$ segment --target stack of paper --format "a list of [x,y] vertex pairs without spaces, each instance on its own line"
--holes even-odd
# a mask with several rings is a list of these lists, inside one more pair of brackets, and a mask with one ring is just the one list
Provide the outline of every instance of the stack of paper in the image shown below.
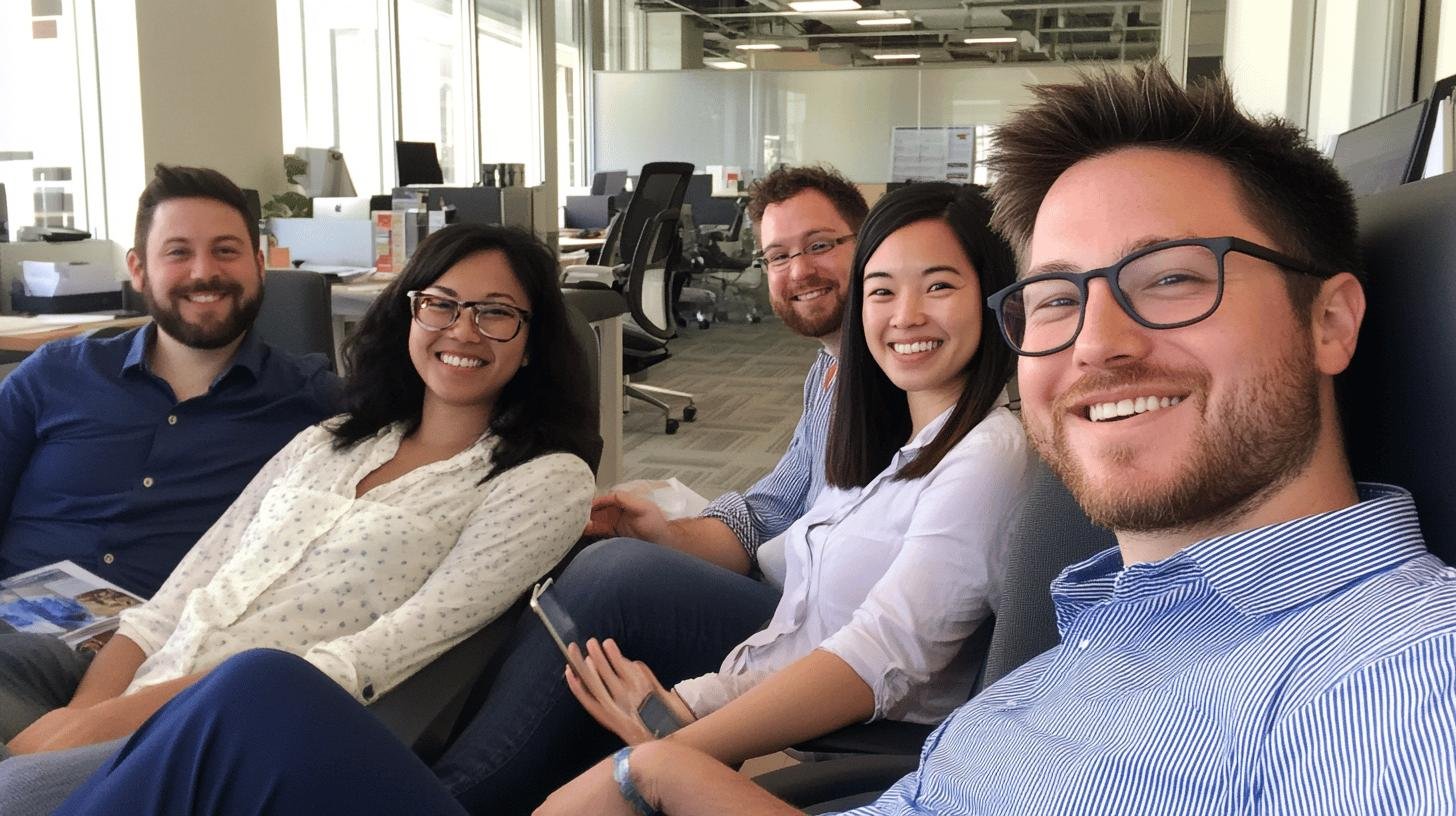
[[21,264],[23,285],[27,295],[34,297],[48,297],[118,291],[121,287],[111,268],[82,262],[22,260]]

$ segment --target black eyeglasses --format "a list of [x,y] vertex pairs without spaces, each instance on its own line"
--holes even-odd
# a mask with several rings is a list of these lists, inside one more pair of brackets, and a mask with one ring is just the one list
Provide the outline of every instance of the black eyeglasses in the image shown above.
[[450,328],[458,319],[462,309],[468,308],[472,312],[473,322],[479,332],[487,338],[501,342],[507,342],[515,338],[532,316],[529,311],[504,303],[485,301],[480,302],[460,301],[441,295],[412,290],[406,292],[414,322],[422,328],[431,331],[440,331]]
[[776,249],[768,253],[761,253],[755,256],[755,261],[762,267],[775,270],[783,269],[795,258],[802,256],[818,256],[826,254],[844,243],[854,240],[855,236],[853,233],[830,239],[819,239],[810,243],[798,252],[792,253]]
[[1234,236],[1172,240],[1155,244],[1128,255],[1112,266],[1083,272],[1053,272],[1023,279],[989,296],[986,303],[995,313],[1003,335],[1015,352],[1026,357],[1055,354],[1071,346],[1082,329],[1090,280],[1105,277],[1115,301],[1135,322],[1150,329],[1172,329],[1194,324],[1210,316],[1221,302],[1225,276],[1225,255],[1235,252],[1266,261],[1286,271],[1323,278],[1330,277],[1305,263],[1268,248]]

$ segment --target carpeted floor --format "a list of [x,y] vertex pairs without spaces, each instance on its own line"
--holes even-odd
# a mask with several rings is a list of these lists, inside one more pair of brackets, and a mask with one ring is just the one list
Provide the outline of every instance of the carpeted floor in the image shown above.
[[[661,412],[635,400],[624,418],[624,451],[623,472],[625,480],[676,478],[710,500],[726,490],[746,488],[772,468],[787,447],[802,410],[802,381],[820,346],[818,342],[795,335],[770,314],[760,324],[718,323],[703,331],[692,325],[679,331],[679,336],[668,344],[673,357],[634,377],[634,381],[693,393],[698,410],[696,422],[683,422],[676,435],[665,435]],[[674,416],[680,416],[680,403],[674,402]]]

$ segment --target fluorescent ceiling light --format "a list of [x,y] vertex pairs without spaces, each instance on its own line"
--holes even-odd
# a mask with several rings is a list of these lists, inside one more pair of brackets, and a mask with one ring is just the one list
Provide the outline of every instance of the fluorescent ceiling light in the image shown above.
[[992,36],[990,37],[975,37],[963,39],[962,42],[968,45],[1009,45],[1018,43],[1018,38],[1013,36]]
[[857,19],[856,23],[861,26],[895,26],[910,25],[914,23],[913,19],[905,17],[880,17],[876,18]]
[[884,53],[879,53],[871,54],[872,59],[885,61],[888,60],[915,60],[921,58],[921,53],[917,52],[888,52]]
[[796,0],[788,4],[795,12],[805,12],[850,11],[862,8],[861,4],[855,0]]
[[734,46],[737,50],[752,51],[761,51],[778,50],[782,48],[781,44],[773,43],[745,43]]
[[747,64],[737,60],[721,59],[707,59],[703,62],[709,67],[724,70],[739,70],[748,68]]

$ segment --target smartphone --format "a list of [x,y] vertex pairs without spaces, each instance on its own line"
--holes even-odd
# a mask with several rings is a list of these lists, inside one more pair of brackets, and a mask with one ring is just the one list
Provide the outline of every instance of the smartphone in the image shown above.
[[553,581],[549,578],[533,588],[529,601],[529,606],[542,621],[550,635],[577,676],[586,677],[584,664],[579,656],[573,656],[568,649],[568,644],[576,643],[579,655],[585,655],[585,648],[575,624],[565,610],[548,591]]
[[643,723],[655,738],[662,738],[682,728],[683,724],[671,710],[656,691],[648,694],[639,707],[638,714]]

